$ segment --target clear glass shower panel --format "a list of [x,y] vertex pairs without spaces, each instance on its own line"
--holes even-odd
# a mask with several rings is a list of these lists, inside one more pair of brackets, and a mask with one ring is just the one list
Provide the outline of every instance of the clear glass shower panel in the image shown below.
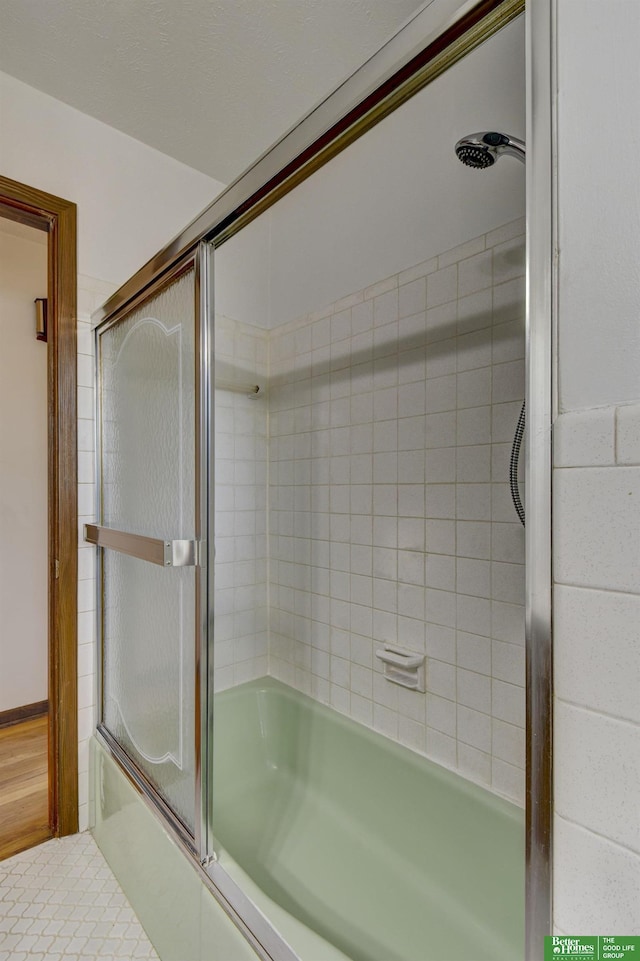
[[[216,864],[242,888],[301,958],[361,961],[515,961],[523,958],[525,733],[524,536],[509,494],[510,451],[525,392],[525,170],[513,157],[479,173],[460,164],[453,147],[464,134],[478,128],[490,102],[494,127],[520,139],[524,133],[524,23],[521,17],[470,53],[216,248],[215,506],[216,516],[212,817]],[[424,679],[411,674],[410,663],[424,668]]]
[[[195,297],[194,272],[189,270],[100,336],[102,503],[102,523],[107,529],[169,541],[195,538]],[[103,551],[103,723],[190,830],[194,831],[194,695],[195,567],[163,566],[113,550]]]

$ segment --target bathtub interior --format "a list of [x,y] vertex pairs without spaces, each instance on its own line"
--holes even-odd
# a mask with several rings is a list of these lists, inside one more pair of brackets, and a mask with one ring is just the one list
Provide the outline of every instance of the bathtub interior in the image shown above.
[[330,953],[333,947],[355,961],[372,961],[381,957],[394,961],[420,957],[455,961],[517,958],[523,936],[523,814],[519,808],[268,677],[221,693],[214,740],[219,775],[214,785],[214,814],[218,844],[232,873],[229,857],[266,897],[299,924],[290,924],[281,912],[279,922],[285,938],[295,946],[300,924],[322,938]]

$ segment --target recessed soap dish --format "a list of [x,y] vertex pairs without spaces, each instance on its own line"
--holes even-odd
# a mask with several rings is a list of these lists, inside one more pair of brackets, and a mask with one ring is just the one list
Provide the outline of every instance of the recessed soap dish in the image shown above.
[[384,663],[384,676],[389,681],[409,689],[424,693],[426,689],[425,664],[425,656],[416,652],[385,644],[384,649],[376,650],[376,657]]

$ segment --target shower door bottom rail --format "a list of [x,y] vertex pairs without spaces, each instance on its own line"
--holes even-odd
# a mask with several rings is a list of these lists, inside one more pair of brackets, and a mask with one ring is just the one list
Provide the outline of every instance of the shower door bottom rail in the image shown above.
[[93,524],[84,524],[84,538],[86,542],[100,547],[114,550],[163,567],[178,567],[195,566],[197,562],[197,541],[184,539],[164,540],[117,530]]

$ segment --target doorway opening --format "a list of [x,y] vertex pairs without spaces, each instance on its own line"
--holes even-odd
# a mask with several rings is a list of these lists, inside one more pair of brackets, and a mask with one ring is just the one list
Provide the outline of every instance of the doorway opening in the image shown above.
[[[32,583],[22,584],[26,604],[39,593],[42,606],[42,626],[47,638],[44,671],[37,698],[25,694],[0,713],[0,803],[18,801],[10,818],[1,818],[6,829],[0,838],[0,860],[51,837],[74,833],[78,826],[77,649],[77,463],[76,354],[76,207],[73,203],[0,176],[0,219],[16,235],[26,238],[25,227],[33,230],[32,236],[46,236],[44,293],[36,299],[47,302],[46,344],[36,344],[46,351],[46,458],[41,466],[30,471],[46,475],[31,478],[46,501],[46,510],[36,525],[46,553],[41,570],[47,586],[34,585],[38,574],[34,571]],[[3,643],[10,651],[21,644],[20,633],[3,625]],[[14,551],[17,565],[26,548],[17,536],[6,547]],[[3,751],[14,756],[3,779],[2,766]],[[13,766],[11,784],[7,783],[9,767]],[[30,678],[19,678],[28,686]],[[36,336],[34,304],[34,341]]]

